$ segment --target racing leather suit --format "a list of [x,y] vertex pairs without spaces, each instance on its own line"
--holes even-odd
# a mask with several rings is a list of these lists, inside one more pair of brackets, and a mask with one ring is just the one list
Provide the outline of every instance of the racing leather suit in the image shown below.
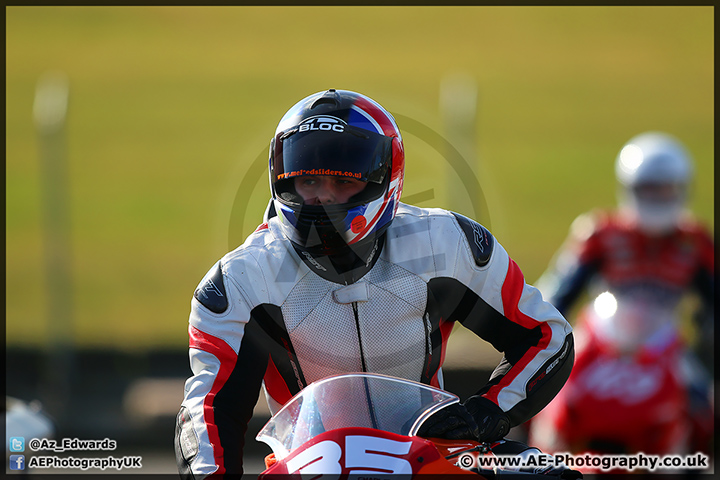
[[526,284],[519,268],[490,233],[478,223],[445,210],[418,208],[401,203],[380,248],[373,249],[367,263],[368,271],[356,282],[345,285],[328,280],[324,265],[308,256],[300,255],[282,235],[275,217],[259,227],[240,247],[224,256],[203,278],[193,298],[189,322],[190,360],[193,376],[187,380],[176,429],[175,446],[179,469],[184,478],[219,477],[226,473],[241,473],[244,436],[262,387],[272,413],[309,383],[334,374],[363,371],[391,375],[442,387],[442,365],[450,333],[456,320],[505,354],[487,384],[477,391],[505,411],[514,427],[534,415],[555,396],[569,376],[574,357],[572,330],[566,319],[533,287]]
[[644,233],[630,220],[618,212],[593,211],[577,218],[573,223],[569,237],[553,263],[537,284],[548,300],[565,316],[584,292],[593,288],[610,291],[615,295],[640,297],[671,310],[677,307],[685,293],[694,292],[700,300],[695,316],[700,340],[711,343],[698,346],[699,353],[708,367],[712,367],[712,353],[714,297],[714,243],[710,233],[698,222],[686,216],[675,229],[664,235],[651,236]]

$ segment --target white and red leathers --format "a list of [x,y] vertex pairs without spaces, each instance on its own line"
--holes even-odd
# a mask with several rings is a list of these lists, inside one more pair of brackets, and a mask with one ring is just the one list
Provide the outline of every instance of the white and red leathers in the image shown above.
[[309,383],[334,374],[363,371],[390,375],[442,387],[442,366],[450,333],[456,320],[505,354],[487,385],[478,385],[479,392],[506,412],[513,426],[521,424],[544,407],[562,387],[573,365],[573,342],[571,326],[552,305],[544,301],[539,291],[526,283],[519,268],[485,228],[471,220],[441,209],[424,209],[401,204],[394,220],[367,260],[368,272],[349,286],[327,280],[326,266],[309,255],[301,255],[281,233],[276,216],[257,229],[240,247],[224,256],[204,277],[193,299],[189,323],[191,376],[187,381],[176,434],[176,450],[181,473],[188,479],[242,472],[243,438],[262,387],[273,412]]
[[596,211],[579,217],[573,224],[570,235],[555,264],[538,283],[547,299],[566,315],[581,295],[593,287],[599,292],[609,290],[616,295],[640,297],[647,301],[670,308],[676,308],[685,294],[694,293],[698,296],[700,306],[697,316],[702,335],[708,334],[703,328],[712,328],[712,313],[714,305],[714,243],[712,237],[705,227],[691,218],[685,217],[672,229],[662,234],[656,235],[645,233],[632,218],[619,212]]

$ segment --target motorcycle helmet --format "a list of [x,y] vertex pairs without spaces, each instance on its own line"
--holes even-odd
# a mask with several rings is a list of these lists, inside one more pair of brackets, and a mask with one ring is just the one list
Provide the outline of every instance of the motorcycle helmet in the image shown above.
[[[330,89],[309,96],[298,102],[280,120],[270,146],[269,163],[269,177],[273,205],[284,235],[300,249],[314,255],[334,255],[373,242],[385,231],[394,218],[402,191],[404,175],[404,149],[401,135],[394,119],[382,106],[366,96],[351,91]],[[366,183],[364,189],[343,204],[321,205],[306,205],[295,188],[295,178],[304,175],[327,175],[355,179]]]
[[647,132],[634,137],[625,144],[616,159],[615,171],[619,186],[619,204],[630,216],[642,230],[654,234],[667,232],[676,225],[684,209],[688,194],[688,190],[693,174],[691,157],[681,142],[667,134],[659,132]]

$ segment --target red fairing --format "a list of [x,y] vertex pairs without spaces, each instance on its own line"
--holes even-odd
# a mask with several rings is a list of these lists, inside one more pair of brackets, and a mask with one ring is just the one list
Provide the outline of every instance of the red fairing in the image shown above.
[[373,475],[386,474],[414,475],[419,473],[423,467],[441,459],[440,453],[431,441],[418,437],[407,437],[380,430],[357,428],[341,428],[322,433],[295,450],[287,457],[276,463],[258,477],[267,480],[277,475],[292,475],[292,478],[311,478],[307,475],[320,473],[342,475]]
[[[579,346],[571,375],[564,387],[548,406],[533,419],[531,443],[548,452],[565,451],[599,453],[630,453],[641,452],[658,455],[680,453],[688,436],[687,398],[685,388],[678,373],[679,358],[683,347],[679,338],[666,343],[662,349],[643,348],[631,355],[621,353],[599,336],[588,322],[583,322],[577,333]],[[550,437],[545,434],[550,431],[554,432]]]
[[[641,451],[648,454],[665,454],[677,452],[676,445],[686,436],[688,427],[684,415],[686,403],[685,392],[673,370],[675,366],[667,363],[677,361],[671,356],[664,356],[652,362],[638,362],[630,364],[621,358],[594,352],[588,349],[578,353],[574,369],[565,387],[543,413],[551,418],[556,431],[561,433],[564,444],[571,446],[587,445],[588,438],[608,444],[624,445],[630,453]],[[594,451],[590,446],[587,451]]]

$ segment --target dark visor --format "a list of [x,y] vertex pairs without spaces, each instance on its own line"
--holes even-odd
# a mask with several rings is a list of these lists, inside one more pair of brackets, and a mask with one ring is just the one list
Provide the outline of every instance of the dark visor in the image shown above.
[[274,155],[272,162],[274,181],[305,175],[329,175],[353,178],[369,182],[382,183],[392,156],[392,138],[347,125],[335,125],[341,131],[315,129],[302,131],[298,128],[279,133],[274,140]]

